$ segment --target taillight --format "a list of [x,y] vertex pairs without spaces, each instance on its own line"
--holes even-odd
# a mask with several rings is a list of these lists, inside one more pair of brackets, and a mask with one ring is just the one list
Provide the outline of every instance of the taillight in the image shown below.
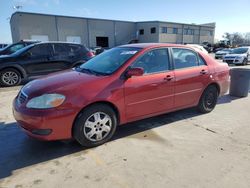
[[89,58],[94,57],[94,54],[90,51],[88,51],[86,55],[88,56],[86,57],[91,57]]

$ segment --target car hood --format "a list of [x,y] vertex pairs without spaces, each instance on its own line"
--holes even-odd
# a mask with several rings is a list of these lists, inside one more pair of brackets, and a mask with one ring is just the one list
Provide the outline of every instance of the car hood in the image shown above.
[[241,57],[245,57],[248,55],[245,53],[243,54],[228,54],[225,56],[223,57],[230,58]]
[[73,70],[69,70],[51,74],[42,78],[34,80],[25,85],[22,90],[25,94],[31,97],[42,95],[46,93],[70,93],[80,90],[88,88],[89,89],[93,88],[98,81],[104,77],[102,76],[98,76],[90,74],[79,72],[72,69]]
[[14,58],[12,55],[0,55],[0,62],[5,62],[10,60]]
[[225,51],[217,51],[216,54],[229,54],[229,52]]

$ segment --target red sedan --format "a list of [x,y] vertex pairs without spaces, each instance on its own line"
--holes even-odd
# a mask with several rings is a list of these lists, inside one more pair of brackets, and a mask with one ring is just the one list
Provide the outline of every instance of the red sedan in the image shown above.
[[218,96],[227,92],[229,83],[229,68],[227,64],[218,62],[207,55],[188,46],[169,44],[132,44],[114,48],[103,53],[74,69],[58,73],[52,74],[46,77],[32,81],[23,87],[13,102],[13,111],[15,119],[28,135],[43,140],[56,140],[74,138],[83,146],[92,147],[102,144],[109,140],[114,134],[117,126],[126,123],[154,116],[165,113],[196,106],[199,111],[203,113],[207,113],[212,111],[216,105]]

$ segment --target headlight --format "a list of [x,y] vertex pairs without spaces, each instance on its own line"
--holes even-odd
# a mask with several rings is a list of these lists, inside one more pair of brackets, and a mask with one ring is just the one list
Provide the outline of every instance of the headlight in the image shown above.
[[241,60],[245,58],[243,56],[239,56],[235,58],[239,60]]
[[31,99],[26,105],[27,108],[44,109],[52,108],[60,106],[64,101],[65,100],[65,96],[60,94],[45,94]]

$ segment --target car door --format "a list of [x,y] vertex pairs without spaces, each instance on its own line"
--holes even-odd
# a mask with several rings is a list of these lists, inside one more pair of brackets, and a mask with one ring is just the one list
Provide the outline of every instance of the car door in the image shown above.
[[174,74],[170,67],[169,58],[169,53],[167,48],[161,48],[148,51],[141,56],[133,63],[131,67],[140,67],[144,69],[144,74],[141,76],[135,76],[130,78],[125,81],[124,86],[126,113],[127,120],[131,120],[140,119],[140,117],[151,116],[151,115],[168,111],[172,109],[174,104]]
[[51,64],[51,68],[55,71],[64,70],[72,67],[72,59],[74,55],[71,51],[71,50],[68,45],[69,44],[63,43],[53,43],[51,44],[53,51],[52,49],[53,55],[50,60]]
[[22,54],[22,58],[21,56],[20,61],[22,65],[25,69],[27,73],[29,76],[47,74],[45,73],[53,72],[53,70],[50,65],[50,59],[52,56],[51,51],[52,51],[49,45],[45,43],[46,44],[39,44],[35,45],[27,51]]
[[204,89],[207,85],[209,81],[209,71],[208,67],[203,59],[195,52],[189,49],[181,48],[172,48],[172,54],[174,66],[175,70],[174,69],[175,81],[175,101],[174,105],[176,109],[185,107],[194,106],[199,100],[199,98]]

